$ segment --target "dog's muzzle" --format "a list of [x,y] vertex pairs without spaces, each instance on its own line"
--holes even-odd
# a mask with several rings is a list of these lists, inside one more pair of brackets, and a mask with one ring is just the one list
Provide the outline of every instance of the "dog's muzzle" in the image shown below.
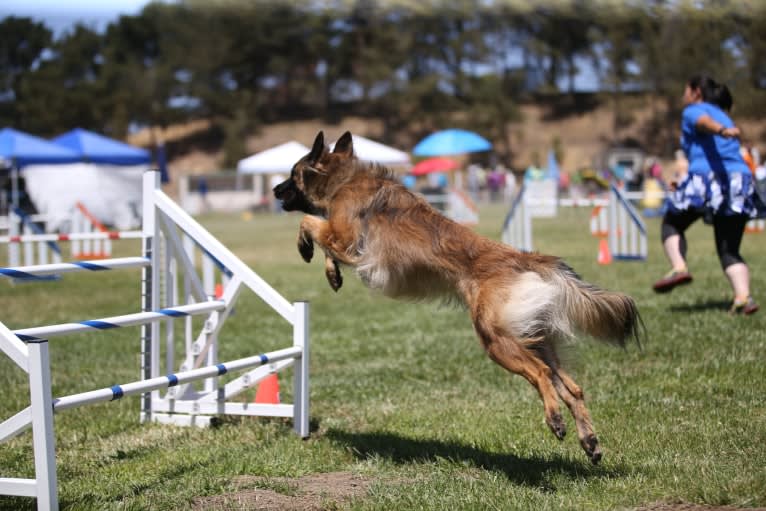
[[292,179],[288,179],[273,188],[274,197],[282,202],[282,208],[286,211],[302,211],[310,214],[313,209],[303,194],[298,188]]
[[291,179],[287,179],[273,188],[273,192],[275,197],[280,200],[284,200],[287,193],[291,188],[295,189],[294,185]]

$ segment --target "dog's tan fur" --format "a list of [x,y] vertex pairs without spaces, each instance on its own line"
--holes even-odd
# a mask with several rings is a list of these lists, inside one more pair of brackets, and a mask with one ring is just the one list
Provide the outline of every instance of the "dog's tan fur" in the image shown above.
[[338,140],[332,153],[327,150],[320,131],[310,153],[295,164],[289,179],[273,189],[286,210],[301,210],[308,213],[301,221],[298,238],[298,250],[307,262],[311,260],[315,243],[324,251],[326,276],[331,287],[337,291],[342,283],[339,263],[353,267],[366,285],[394,298],[416,299],[445,298],[460,301],[468,309],[476,331],[490,358],[509,371],[523,376],[537,389],[543,401],[546,422],[560,440],[565,436],[565,425],[559,410],[558,398],[562,399],[574,417],[581,445],[593,463],[598,463],[601,453],[581,389],[562,368],[556,352],[556,345],[581,333],[621,345],[632,336],[638,340],[640,320],[635,302],[624,294],[602,290],[584,282],[558,258],[537,253],[524,253],[482,236],[442,215],[421,198],[409,192],[383,168],[362,163],[354,157],[352,138],[348,131]]

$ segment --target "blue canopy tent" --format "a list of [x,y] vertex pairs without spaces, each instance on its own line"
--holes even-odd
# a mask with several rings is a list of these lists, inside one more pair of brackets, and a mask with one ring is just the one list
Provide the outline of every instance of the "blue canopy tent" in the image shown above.
[[78,162],[64,169],[51,165],[31,165],[24,170],[27,191],[38,210],[46,215],[48,226],[54,229],[68,229],[73,218],[72,211],[80,205],[84,206],[90,214],[104,224],[124,230],[140,225],[142,186],[142,174],[152,165],[152,156],[150,151],[80,128],[76,128],[52,139],[53,144],[76,154]]
[[3,128],[0,132],[0,159],[4,160],[3,166],[11,171],[11,203],[14,207],[19,205],[19,177],[18,173],[23,166],[35,164],[57,164],[72,163],[80,160],[79,154],[65,147],[54,144],[41,138],[10,128]]
[[81,160],[90,163],[116,165],[122,166],[148,164],[152,161],[151,155],[149,151],[79,128],[77,128],[52,139],[52,143],[71,150],[78,154]]

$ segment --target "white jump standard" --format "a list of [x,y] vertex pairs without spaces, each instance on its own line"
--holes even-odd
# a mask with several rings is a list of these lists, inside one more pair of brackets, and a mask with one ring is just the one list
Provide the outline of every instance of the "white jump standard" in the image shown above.
[[[29,378],[30,405],[0,424],[0,443],[12,438],[32,427],[35,479],[0,477],[0,495],[36,497],[39,510],[58,510],[54,431],[54,412],[140,394],[140,421],[205,426],[217,415],[292,417],[294,430],[302,437],[309,436],[309,308],[306,302],[288,302],[161,191],[157,171],[144,174],[142,246],[142,256],[82,262],[47,264],[0,268],[0,278],[37,280],[54,274],[140,268],[142,273],[141,312],[85,321],[10,330],[0,321],[0,348]],[[129,327],[141,324],[141,379],[52,399],[48,339],[75,333]],[[249,288],[293,327],[290,347],[224,362],[218,360],[219,335],[243,288]],[[255,385],[270,374],[284,370],[293,366],[293,404],[268,404],[233,402],[231,398]],[[215,297],[209,293],[216,267],[223,282]],[[183,337],[185,351],[175,369],[177,336]],[[195,338],[192,319],[196,315],[205,319]],[[173,328],[177,321],[184,322],[184,328]],[[242,373],[236,378],[228,379],[234,371]],[[109,233],[89,233],[93,237]],[[203,279],[197,272],[202,267]]]

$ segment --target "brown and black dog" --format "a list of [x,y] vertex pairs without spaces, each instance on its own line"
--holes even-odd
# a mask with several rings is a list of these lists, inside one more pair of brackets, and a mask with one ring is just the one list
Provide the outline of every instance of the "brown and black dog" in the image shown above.
[[598,463],[602,456],[581,389],[562,368],[555,347],[580,332],[622,346],[632,337],[639,341],[640,319],[635,301],[624,294],[602,290],[581,280],[560,258],[536,253],[526,253],[476,234],[470,229],[448,219],[396,181],[387,169],[359,161],[354,155],[351,133],[345,132],[330,153],[320,131],[309,154],[295,164],[288,179],[273,189],[286,211],[305,211],[298,234],[298,249],[305,262],[312,259],[315,242],[325,253],[325,272],[331,288],[336,291],[343,285],[339,263],[353,267],[366,285],[391,297],[410,299],[445,298],[462,302],[469,312],[479,338],[491,359],[512,373],[525,377],[538,391],[543,401],[546,423],[560,440],[567,430],[559,409],[560,397],[574,416],[580,442],[591,462]]

